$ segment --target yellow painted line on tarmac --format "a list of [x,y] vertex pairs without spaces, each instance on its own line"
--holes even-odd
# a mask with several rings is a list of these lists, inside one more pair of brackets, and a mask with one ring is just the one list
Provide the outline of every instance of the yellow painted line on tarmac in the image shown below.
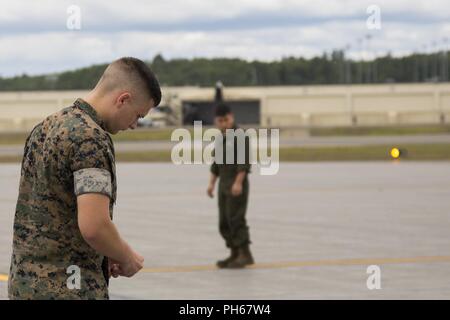
[[[398,264],[410,264],[429,263],[450,262],[450,256],[419,256],[417,257],[395,258],[371,258],[349,259],[338,259],[326,260],[304,261],[280,262],[259,263],[249,266],[245,269],[277,269],[292,268],[307,267],[330,266],[341,266],[364,265],[375,265]],[[198,266],[186,266],[164,267],[145,268],[141,270],[141,272],[148,273],[178,273],[187,272],[210,271],[219,270],[215,265],[200,265]],[[0,280],[5,282],[8,280],[8,276],[0,273]]]
[[[304,267],[327,266],[340,266],[363,265],[379,265],[392,264],[425,263],[450,262],[450,256],[421,256],[419,257],[393,258],[375,258],[353,259],[341,259],[327,260],[305,261],[280,262],[258,263],[247,267],[246,269],[279,269]],[[208,271],[219,270],[215,265],[203,265],[201,266],[189,266],[167,267],[144,268],[140,272],[149,273],[163,273],[186,272]]]

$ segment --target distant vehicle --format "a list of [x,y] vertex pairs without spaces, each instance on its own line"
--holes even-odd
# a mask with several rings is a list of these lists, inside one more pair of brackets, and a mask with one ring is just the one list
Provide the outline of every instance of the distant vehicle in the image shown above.
[[154,123],[153,125],[153,120],[147,117],[140,119],[138,119],[138,124],[137,122],[138,127],[145,127],[143,128],[153,127]]
[[138,127],[163,127],[176,124],[176,117],[172,109],[168,106],[160,106],[152,110],[145,118],[138,120]]

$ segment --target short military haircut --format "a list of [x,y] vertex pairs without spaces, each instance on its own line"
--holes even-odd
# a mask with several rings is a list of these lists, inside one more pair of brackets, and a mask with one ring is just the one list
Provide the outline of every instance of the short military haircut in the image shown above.
[[159,105],[161,101],[161,91],[159,83],[155,75],[146,63],[139,59],[131,57],[123,57],[111,63],[104,72],[97,86],[101,86],[103,90],[126,89],[134,92],[138,94],[145,93],[154,101],[155,107]]
[[217,105],[215,109],[215,116],[218,117],[222,117],[232,113],[232,112],[229,106],[223,103]]

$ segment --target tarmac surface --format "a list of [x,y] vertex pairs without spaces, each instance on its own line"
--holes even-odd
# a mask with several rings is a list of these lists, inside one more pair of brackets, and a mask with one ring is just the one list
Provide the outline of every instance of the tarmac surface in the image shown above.
[[[319,163],[281,163],[279,173],[273,176],[260,176],[256,167],[251,175],[248,217],[256,265],[244,270],[217,270],[214,266],[216,260],[228,254],[218,233],[216,199],[210,199],[205,195],[209,169],[203,165],[187,165],[177,166],[167,163],[121,163],[117,164],[118,182],[118,197],[114,220],[125,239],[145,257],[145,269],[133,278],[112,279],[110,289],[111,299],[450,299],[450,162],[323,162]],[[20,168],[17,164],[1,164],[0,170],[0,298],[6,299],[6,278],[9,268],[11,250],[12,228]],[[381,273],[381,289],[369,290],[366,284],[369,276],[366,269],[372,265],[380,266]]]
[[[431,134],[427,135],[404,135],[382,136],[356,136],[310,137],[284,138],[280,138],[280,147],[320,147],[343,146],[387,145],[412,144],[450,143],[450,134]],[[115,152],[155,151],[162,150],[169,150],[180,142],[162,141],[137,141],[133,142],[115,142]],[[15,156],[23,154],[23,145],[0,145],[0,155],[5,156]],[[206,141],[204,145],[208,144]]]

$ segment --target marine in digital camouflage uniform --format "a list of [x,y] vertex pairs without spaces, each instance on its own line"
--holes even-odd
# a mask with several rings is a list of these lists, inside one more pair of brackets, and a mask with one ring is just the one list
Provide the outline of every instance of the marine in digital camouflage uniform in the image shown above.
[[33,128],[25,143],[18,197],[13,228],[13,244],[8,287],[9,299],[109,299],[108,284],[110,275],[130,277],[142,269],[144,258],[128,245],[112,222],[113,208],[116,201],[117,188],[114,147],[110,135],[124,130],[137,128],[138,119],[143,117],[161,102],[161,93],[158,81],[153,73],[143,61],[129,56],[112,62],[105,70],[95,88],[89,92],[85,99],[77,99],[73,105],[49,116]]
[[[13,249],[9,280],[9,298],[54,299],[58,298],[75,299],[81,298],[108,299],[106,258],[100,255],[86,243],[81,234],[77,222],[77,196],[84,193],[101,193],[110,197],[110,216],[113,217],[113,207],[116,197],[116,181],[114,148],[112,141],[96,111],[87,103],[79,98],[72,106],[64,109],[48,117],[34,128],[27,138],[23,157],[19,192],[14,223]],[[81,271],[81,285],[80,290],[69,289],[66,282],[71,274],[65,273],[70,265],[77,265]]]

